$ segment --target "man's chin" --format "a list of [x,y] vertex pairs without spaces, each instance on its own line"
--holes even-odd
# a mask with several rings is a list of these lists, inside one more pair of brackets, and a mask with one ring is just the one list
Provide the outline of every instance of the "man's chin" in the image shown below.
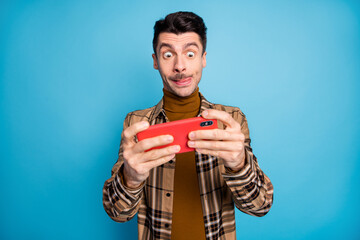
[[172,91],[174,94],[180,97],[187,97],[191,95],[196,89],[197,88],[179,88],[181,89],[176,89]]

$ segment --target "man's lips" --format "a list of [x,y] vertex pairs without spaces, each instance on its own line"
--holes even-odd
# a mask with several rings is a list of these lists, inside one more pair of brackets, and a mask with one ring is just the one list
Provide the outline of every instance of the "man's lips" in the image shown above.
[[181,86],[185,86],[190,84],[192,80],[192,77],[185,77],[187,78],[179,79],[171,79],[176,85]]

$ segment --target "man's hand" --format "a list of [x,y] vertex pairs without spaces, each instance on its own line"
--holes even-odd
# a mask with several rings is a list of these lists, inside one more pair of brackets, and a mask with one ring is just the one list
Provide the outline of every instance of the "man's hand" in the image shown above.
[[135,140],[135,135],[149,127],[149,122],[143,121],[134,124],[123,131],[123,148],[124,166],[123,173],[126,186],[133,188],[138,187],[142,182],[146,180],[149,175],[150,170],[169,161],[174,158],[176,153],[180,151],[180,146],[176,145],[174,146],[170,146],[160,149],[155,149],[145,152],[145,151],[154,147],[170,144],[175,139],[170,135],[165,135],[147,139],[137,142]]
[[225,130],[221,129],[207,130],[202,130],[194,131],[189,133],[189,137],[190,141],[188,143],[189,147],[195,148],[197,152],[204,154],[209,154],[218,157],[222,158],[226,167],[230,168],[234,171],[238,171],[244,166],[245,162],[245,155],[244,146],[245,136],[241,131],[241,127],[239,123],[234,120],[228,113],[221,111],[212,109],[210,110],[205,110],[202,114],[203,117],[207,119],[216,119],[221,121],[226,126]]

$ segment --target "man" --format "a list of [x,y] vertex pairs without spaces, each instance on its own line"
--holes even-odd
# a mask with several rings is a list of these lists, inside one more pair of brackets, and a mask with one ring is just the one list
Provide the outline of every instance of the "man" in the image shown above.
[[[118,160],[112,170],[112,177],[105,182],[103,190],[103,201],[106,212],[115,221],[124,222],[129,220],[138,212],[138,229],[139,239],[236,239],[235,228],[234,205],[240,210],[253,216],[263,216],[270,210],[273,198],[273,187],[269,179],[261,170],[250,146],[249,130],[245,116],[238,108],[209,103],[199,91],[198,87],[206,61],[206,28],[202,18],[191,12],[175,12],[156,22],[154,27],[153,56],[154,68],[158,70],[163,81],[164,98],[154,107],[129,113],[125,118]],[[154,147],[166,145],[174,141],[171,135],[160,136],[136,142],[136,134],[155,124],[198,116],[210,119],[218,119],[220,129],[210,130],[200,130],[189,133],[188,145],[197,151],[178,154],[179,146],[172,146],[146,151]]]

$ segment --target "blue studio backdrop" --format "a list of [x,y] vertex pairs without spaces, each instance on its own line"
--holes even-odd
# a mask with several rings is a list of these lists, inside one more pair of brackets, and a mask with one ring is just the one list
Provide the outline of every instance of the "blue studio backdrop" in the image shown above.
[[268,215],[260,219],[236,211],[237,239],[360,239],[359,139],[360,33],[360,10],[358,1],[334,0],[320,1],[189,1],[114,1],[47,1],[43,0],[21,1],[2,0],[0,4],[0,177],[1,187],[0,210],[0,239],[137,239],[136,218],[126,223],[115,223],[106,215],[102,205],[102,188],[116,160],[124,118],[127,112],[155,105],[162,96],[162,82],[158,72],[152,68],[152,40],[154,22],[171,12],[182,10],[192,11],[203,17],[208,28],[207,66],[204,70],[200,90],[210,101],[240,107],[248,118],[253,150],[262,168],[274,184],[274,204]]

